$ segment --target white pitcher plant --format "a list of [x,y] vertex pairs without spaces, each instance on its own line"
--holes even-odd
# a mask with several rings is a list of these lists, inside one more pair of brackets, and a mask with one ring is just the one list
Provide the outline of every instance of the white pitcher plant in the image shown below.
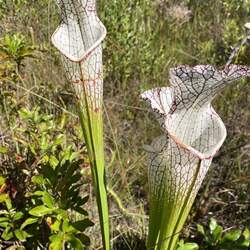
[[52,41],[54,45],[62,54],[62,59],[67,75],[73,86],[78,103],[80,120],[83,131],[85,142],[87,146],[92,172],[94,188],[96,195],[102,235],[103,249],[107,250],[110,249],[109,223],[107,197],[105,182],[104,153],[103,132],[103,82],[102,49],[101,44],[106,35],[106,29],[97,16],[95,0],[56,0],[61,12],[62,21],[52,37]]
[[245,76],[250,76],[250,68],[238,65],[228,65],[222,70],[218,70],[210,65],[199,65],[194,67],[184,66],[179,66],[169,70],[171,87],[156,88],[143,93],[141,97],[148,102],[155,113],[165,134],[155,139],[149,149],[150,153],[150,163],[148,168],[150,209],[149,226],[149,234],[147,244],[147,249],[164,250],[175,250],[178,242],[179,234],[186,220],[196,195],[207,172],[213,158],[222,145],[226,137],[226,129],[221,119],[210,104],[218,92],[231,82],[238,80]]

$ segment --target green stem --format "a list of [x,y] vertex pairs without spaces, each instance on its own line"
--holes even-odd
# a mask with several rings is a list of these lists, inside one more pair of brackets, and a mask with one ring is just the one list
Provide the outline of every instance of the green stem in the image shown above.
[[[190,198],[192,194],[193,189],[197,180],[201,167],[202,160],[200,159],[199,159],[195,174],[193,178],[192,182],[188,190],[188,192],[186,196],[176,223],[174,228],[173,233],[169,245],[169,250],[174,250],[176,249],[176,245],[178,241],[179,237],[179,234],[182,227],[186,220],[186,218],[188,214],[191,207],[187,204],[190,203]],[[162,250],[164,250],[163,247]]]
[[90,119],[92,122],[91,128],[89,123],[84,116],[83,112],[80,112],[80,119],[87,148],[89,156],[91,167],[93,182],[94,189],[95,191],[98,210],[102,235],[103,247],[104,250],[109,250],[110,248],[109,224],[108,205],[106,188],[105,181],[104,158],[104,147],[102,133],[103,130],[102,114],[97,113],[95,114],[91,113],[92,119]]
[[[105,167],[104,152],[103,129],[103,116],[102,107],[97,108],[99,109],[94,108],[93,102],[87,97],[94,93],[89,93],[84,82],[83,83],[83,100],[79,100],[79,115],[84,137],[88,151],[91,167],[94,190],[95,190],[97,204],[100,223],[102,238],[103,250],[110,250],[109,218],[108,205],[107,194],[105,180]],[[81,79],[84,79],[84,76],[80,64],[79,64],[81,75]]]

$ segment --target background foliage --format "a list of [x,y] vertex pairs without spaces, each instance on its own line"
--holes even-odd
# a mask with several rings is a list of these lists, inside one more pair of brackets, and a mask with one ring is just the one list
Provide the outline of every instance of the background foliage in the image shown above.
[[[79,140],[81,134],[74,108],[74,101],[71,88],[65,78],[59,59],[59,53],[51,46],[50,37],[59,22],[59,14],[54,0],[0,0],[0,133],[0,248],[15,247],[31,249],[36,245],[45,248],[59,249],[65,242],[65,247],[76,248],[89,242],[88,235],[92,242],[90,249],[98,249],[100,242],[96,210],[90,183],[91,177],[84,143]],[[245,34],[244,23],[249,21],[250,0],[231,0],[207,1],[185,0],[180,1],[140,0],[99,0],[99,13],[108,30],[108,36],[104,43],[106,144],[111,217],[114,249],[143,249],[146,231],[148,207],[147,200],[146,154],[143,149],[143,144],[149,144],[153,137],[161,133],[157,123],[138,97],[140,92],[149,88],[168,85],[168,69],[179,64],[205,64],[210,63],[219,67],[223,66],[231,52],[231,47],[237,44]],[[209,233],[202,236],[197,231],[197,223],[205,225],[209,224],[209,218],[214,217],[226,230],[238,228],[242,232],[234,235],[242,235],[244,228],[250,225],[249,196],[250,181],[249,132],[249,123],[250,119],[249,98],[249,79],[237,83],[225,90],[213,103],[225,122],[228,129],[228,136],[225,144],[214,160],[212,167],[200,192],[183,234],[184,238],[199,243],[202,249],[216,249],[208,246],[216,244],[220,250],[224,234],[214,243]],[[250,47],[248,43],[240,52],[235,62],[249,65]],[[180,241],[180,248],[186,243]]]

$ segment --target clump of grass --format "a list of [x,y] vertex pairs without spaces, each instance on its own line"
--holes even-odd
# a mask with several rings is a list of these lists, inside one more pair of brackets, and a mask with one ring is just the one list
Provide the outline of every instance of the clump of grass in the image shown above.
[[146,250],[145,238],[141,238],[143,237],[140,235],[135,234],[131,232],[126,232],[118,237],[115,241],[113,245],[113,250]]

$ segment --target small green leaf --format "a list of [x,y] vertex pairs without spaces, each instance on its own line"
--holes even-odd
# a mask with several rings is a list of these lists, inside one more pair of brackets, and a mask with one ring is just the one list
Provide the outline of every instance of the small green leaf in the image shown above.
[[54,208],[54,204],[55,204],[53,197],[47,192],[44,192],[43,197],[42,199],[44,204],[48,207],[50,208]]
[[215,219],[211,218],[209,225],[209,226],[211,233],[216,229],[217,225],[217,221]]
[[67,216],[67,211],[63,209],[57,208],[59,209],[55,209],[54,212],[62,217],[62,218]]
[[33,196],[43,196],[45,192],[45,191],[38,190],[37,192],[36,190],[33,194]]
[[68,234],[67,236],[66,234],[66,241],[70,243],[73,248],[73,249],[77,250],[81,250],[84,249],[84,245],[83,245],[82,241],[73,235],[72,234]]
[[76,229],[81,232],[84,232],[86,229],[87,228],[95,225],[94,224],[91,220],[90,220],[86,218],[86,219],[72,223],[72,226]]
[[59,145],[60,145],[64,142],[65,138],[65,135],[63,134],[59,134],[61,135],[58,135],[55,139],[53,143],[54,146]]
[[12,206],[11,199],[6,199],[5,203],[8,210],[10,211],[12,208]]
[[30,113],[32,113],[28,110],[24,108],[21,108],[18,112],[21,118],[25,120],[30,118]]
[[49,250],[62,250],[64,245],[64,234],[61,232],[56,235],[51,236],[50,238],[51,244],[49,246]]
[[213,230],[212,235],[215,242],[219,242],[221,240],[223,229],[221,226],[217,225],[215,229]]
[[37,217],[40,217],[51,214],[54,210],[54,209],[49,208],[43,205],[39,205],[41,206],[38,206],[30,210],[29,213],[30,214]]
[[46,179],[50,180],[51,183],[55,183],[53,182],[57,181],[57,177],[55,172],[53,168],[51,166],[47,165],[43,165],[41,171],[45,178],[48,178]]
[[0,154],[6,154],[8,152],[8,148],[3,146],[0,146]]
[[72,208],[77,212],[83,215],[87,216],[88,214],[88,212],[80,207],[77,206],[77,207]]
[[185,243],[185,244],[177,248],[177,250],[198,250],[199,248],[199,246],[195,243]]
[[78,232],[76,230],[71,224],[68,220],[64,220],[63,223],[63,224],[62,228],[63,232],[68,233]]
[[6,206],[9,211],[12,209],[12,203],[10,198],[6,199],[5,202]]
[[79,201],[77,201],[77,205],[80,206],[84,205],[89,199],[89,196],[85,196],[84,198],[79,199]]
[[51,230],[56,231],[54,232],[58,232],[60,229],[61,221],[57,220],[51,225]]
[[14,233],[18,240],[23,241],[25,241],[27,237],[31,236],[26,232],[22,230],[18,229],[17,228],[14,232]]
[[32,179],[31,179],[34,184],[43,185],[45,181],[43,177],[44,176],[39,175],[37,176],[33,176]]
[[72,162],[76,159],[79,158],[80,154],[80,152],[73,152],[70,156],[69,161]]
[[249,240],[248,239],[250,240],[250,232],[248,228],[247,228],[242,232],[244,233],[242,233],[245,238],[245,239]]
[[9,195],[4,193],[5,194],[0,194],[0,203],[6,202],[9,198]]
[[5,217],[0,217],[0,223],[3,222],[5,222],[9,220],[9,218]]
[[20,228],[22,231],[26,226],[36,223],[38,220],[38,218],[29,218],[25,220],[22,224]]
[[14,222],[15,221],[20,219],[25,215],[21,212],[16,212],[14,216],[13,217]]
[[184,246],[185,243],[183,239],[182,239],[178,242],[178,246]]
[[90,244],[90,239],[87,235],[83,234],[79,234],[77,237],[79,238],[84,245],[89,246]]
[[12,231],[10,230],[12,230],[11,227],[7,227],[4,231],[1,236],[3,239],[7,241],[13,238],[14,236]]
[[6,181],[6,179],[2,176],[0,176],[0,186],[4,185]]
[[8,228],[6,227],[10,226],[11,223],[8,221],[4,221],[6,222],[0,222],[0,227],[4,228]]
[[203,226],[199,224],[197,224],[197,230],[200,234],[205,235],[205,231]]
[[241,230],[237,229],[236,229],[234,230],[233,230],[225,234],[224,238],[223,236],[223,241],[236,241],[240,238],[241,234]]
[[10,210],[12,209],[12,204],[8,194],[4,193],[2,194],[0,194],[0,203],[1,203],[5,202],[7,209]]
[[52,155],[51,157],[50,155],[49,162],[51,165],[54,170],[57,166],[59,162],[57,158],[56,157]]

